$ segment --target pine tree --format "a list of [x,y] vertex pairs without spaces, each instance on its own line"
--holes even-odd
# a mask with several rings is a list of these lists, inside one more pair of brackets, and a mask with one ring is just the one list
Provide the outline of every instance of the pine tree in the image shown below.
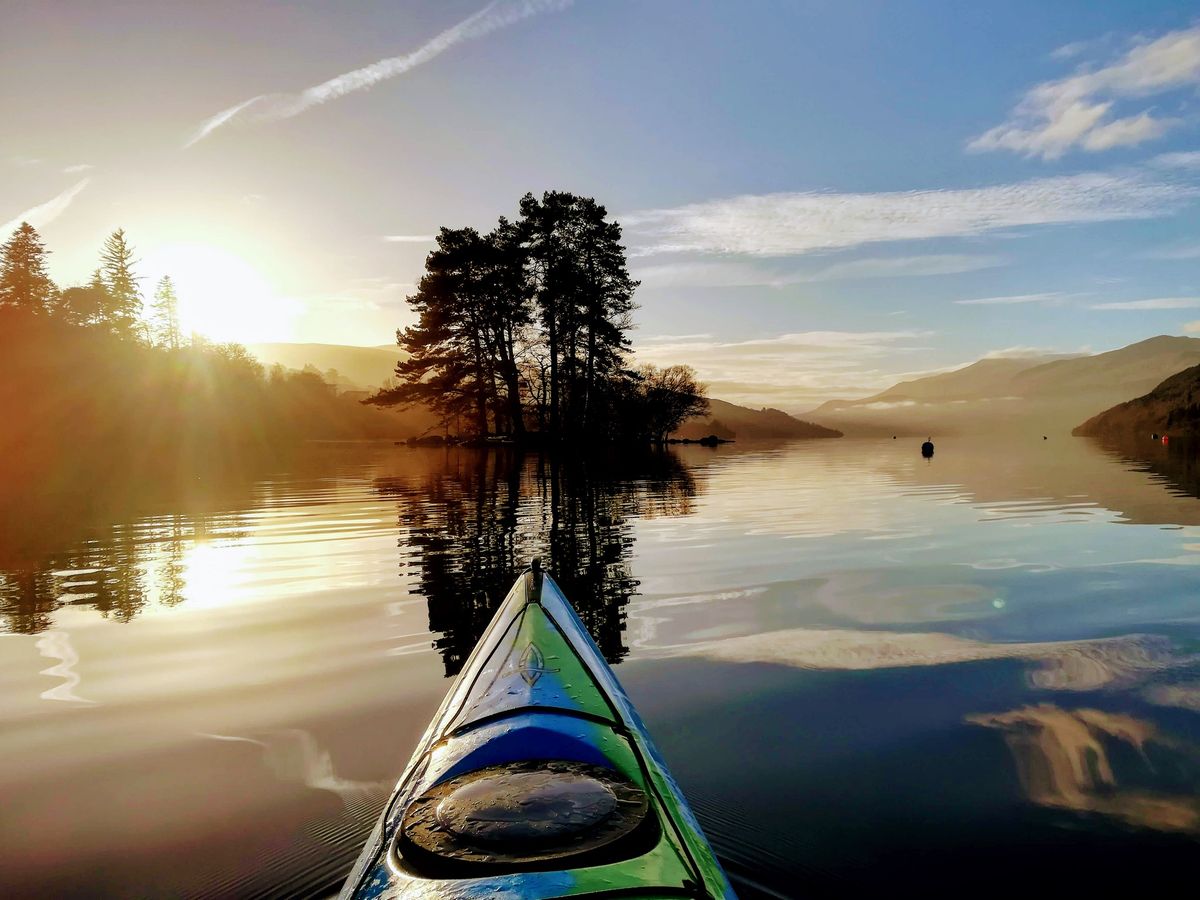
[[398,342],[410,357],[398,364],[396,372],[404,384],[388,394],[390,403],[425,402],[441,414],[444,422],[467,418],[478,436],[489,432],[489,403],[494,385],[494,366],[484,325],[486,295],[483,279],[486,262],[485,239],[473,228],[452,229],[443,227],[437,237],[437,248],[426,257],[426,274],[421,278],[417,292],[407,299],[419,321],[397,335]]
[[565,192],[546,192],[540,201],[529,193],[522,199],[520,226],[524,234],[540,323],[547,340],[550,384],[548,419],[550,431],[585,433],[604,428],[607,389],[621,379],[630,345],[628,332],[632,326],[633,294],[638,284],[628,274],[619,224],[607,220],[607,210],[592,199]]
[[37,313],[49,313],[53,311],[57,298],[58,291],[46,272],[46,257],[48,253],[37,231],[28,222],[22,222],[0,250],[0,306],[13,306]]
[[117,229],[106,241],[101,254],[100,276],[109,299],[109,307],[105,320],[114,333],[126,337],[133,337],[137,332],[137,326],[142,310],[142,296],[134,270],[134,252],[127,242],[123,229]]
[[170,276],[163,276],[156,287],[153,305],[153,322],[155,343],[172,350],[178,350],[182,344],[178,312],[178,299]]

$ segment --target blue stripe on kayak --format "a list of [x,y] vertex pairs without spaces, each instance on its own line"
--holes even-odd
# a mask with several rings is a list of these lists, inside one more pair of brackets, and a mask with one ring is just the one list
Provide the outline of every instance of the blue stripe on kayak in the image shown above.
[[436,784],[468,771],[509,762],[534,759],[552,759],[571,760],[613,768],[610,759],[591,743],[553,728],[539,727],[529,724],[530,716],[520,715],[504,722],[507,730],[460,759],[437,777]]

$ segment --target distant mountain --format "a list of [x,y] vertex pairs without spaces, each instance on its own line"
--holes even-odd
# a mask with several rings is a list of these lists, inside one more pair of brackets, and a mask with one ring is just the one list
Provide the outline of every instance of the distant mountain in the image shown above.
[[[314,366],[343,391],[374,391],[393,376],[396,363],[405,355],[396,347],[366,347],[309,343],[262,343],[247,345],[248,350],[266,366],[280,364],[291,369],[301,369],[309,365]],[[697,438],[716,433],[721,437],[772,438],[841,437],[840,432],[802,421],[776,409],[755,410],[718,400],[711,400],[710,415],[687,421],[674,436]],[[411,421],[415,434],[435,429],[435,417],[423,409],[411,409],[397,415]],[[330,369],[336,370],[338,377],[332,380],[327,374]]]
[[1114,351],[1087,356],[985,359],[955,371],[902,383],[871,397],[852,401],[830,401],[808,414],[815,422],[855,433],[942,434],[1020,428],[1058,432],[1127,399],[1145,394],[1166,378],[1200,362],[1200,339],[1161,335]]
[[794,438],[829,438],[842,437],[841,432],[795,418],[777,409],[767,408],[756,410],[711,398],[709,415],[689,419],[674,433],[675,437],[696,439],[713,434],[725,438],[751,439]]
[[246,345],[248,350],[267,367],[278,364],[290,369],[303,369],[307,364],[315,367],[323,374],[332,369],[338,373],[338,378],[325,380],[337,383],[342,390],[376,390],[393,376],[396,364],[403,354],[397,347],[369,347],[308,343],[261,343]]
[[971,400],[989,398],[1006,393],[1009,385],[1016,376],[1057,357],[1033,356],[1014,358],[985,358],[957,370],[903,382],[870,397],[851,401],[834,400],[823,405],[820,410],[834,410],[867,407],[884,403],[923,402],[943,403],[958,400]]
[[1200,365],[1196,365],[1168,378],[1147,394],[1113,407],[1085,422],[1074,430],[1072,434],[1119,440],[1144,437],[1153,434],[1163,434],[1173,437],[1200,437]]

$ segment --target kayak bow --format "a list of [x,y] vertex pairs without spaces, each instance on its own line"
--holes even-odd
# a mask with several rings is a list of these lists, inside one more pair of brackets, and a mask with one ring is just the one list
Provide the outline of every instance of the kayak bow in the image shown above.
[[644,898],[735,898],[734,894],[698,824],[616,678],[560,590],[535,560],[506,597],[436,714],[342,890],[341,900],[396,900],[400,898],[534,900],[578,896]]

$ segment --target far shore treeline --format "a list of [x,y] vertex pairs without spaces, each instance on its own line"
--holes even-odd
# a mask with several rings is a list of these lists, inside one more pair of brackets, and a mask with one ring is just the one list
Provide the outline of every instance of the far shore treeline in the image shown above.
[[369,402],[384,406],[420,404],[435,411],[448,432],[477,439],[500,435],[515,441],[662,441],[686,419],[708,412],[708,401],[690,366],[631,368],[629,354],[636,283],[628,272],[620,227],[594,199],[563,192],[547,192],[539,199],[528,193],[520,201],[518,219],[502,218],[486,235],[470,228],[441,228],[416,292],[407,299],[417,323],[396,333],[405,357],[396,367],[398,386],[380,391]]
[[60,289],[47,275],[47,250],[35,228],[23,222],[0,249],[0,408],[4,419],[0,434],[0,489],[50,490],[86,487],[86,479],[136,472],[154,476],[265,457],[298,438],[395,437],[397,417],[340,394],[315,371],[267,370],[240,344],[217,344],[181,334],[176,290],[168,277],[159,282],[147,304],[140,287],[135,252],[121,229],[114,232],[103,245],[95,272],[87,284]]
[[703,389],[689,367],[631,366],[629,338],[637,284],[628,273],[620,228],[593,199],[550,191],[540,199],[525,195],[515,221],[502,218],[491,232],[442,228],[416,293],[407,299],[418,321],[397,334],[403,355],[394,381],[371,397],[340,392],[316,370],[265,369],[241,344],[218,344],[182,332],[175,286],[168,276],[144,294],[134,248],[123,230],[114,231],[99,250],[96,269],[86,283],[60,288],[48,275],[49,250],[34,227],[23,221],[0,247],[0,470],[9,488],[21,481],[53,488],[57,480],[141,470],[153,474],[273,454],[295,440],[395,438],[424,432],[480,440],[499,434],[519,444],[535,441],[663,441],[682,422],[709,410]]

